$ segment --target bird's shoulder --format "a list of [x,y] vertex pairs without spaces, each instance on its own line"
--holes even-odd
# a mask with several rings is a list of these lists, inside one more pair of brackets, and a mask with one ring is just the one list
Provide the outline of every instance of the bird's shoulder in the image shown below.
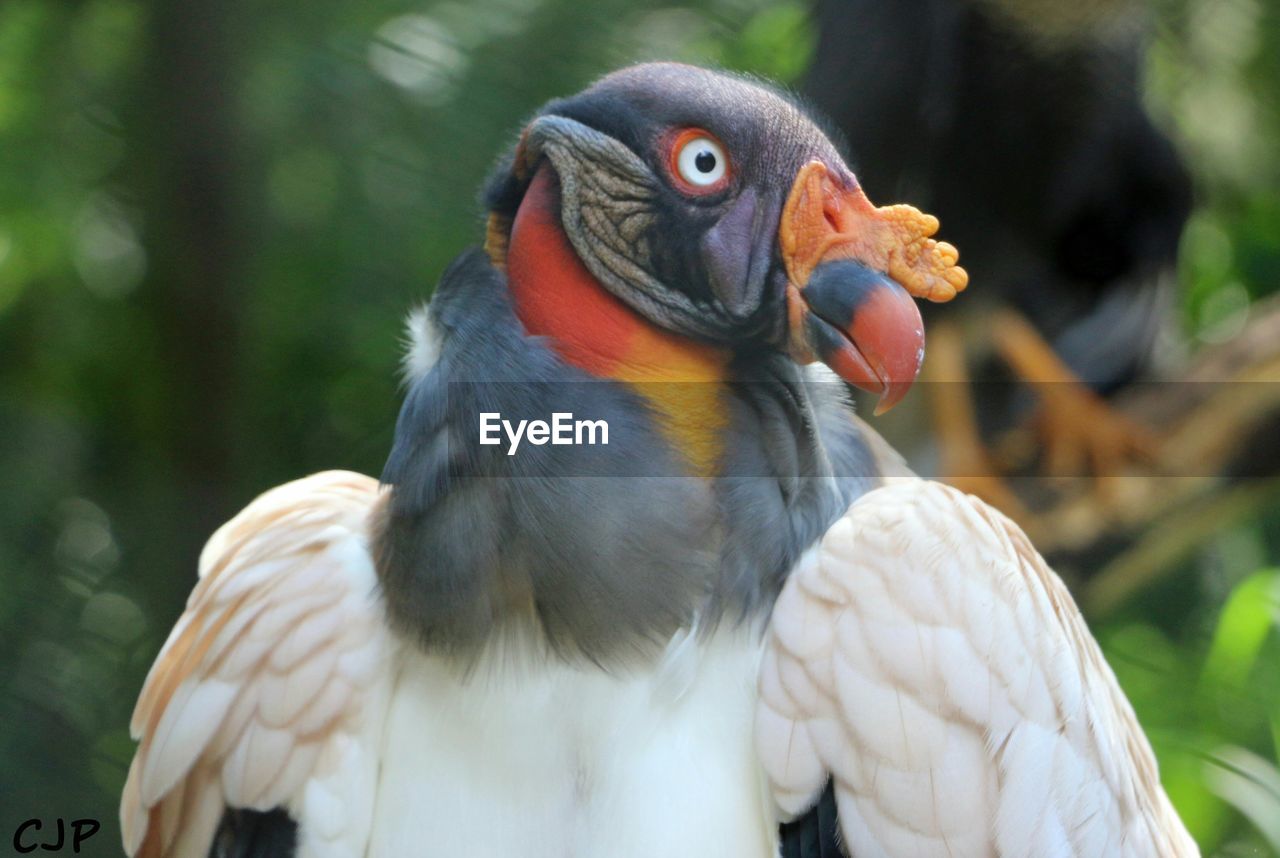
[[127,853],[150,856],[207,854],[228,810],[282,808],[294,819],[337,817],[323,808],[341,806],[350,824],[299,826],[299,838],[359,840],[360,798],[352,787],[375,762],[364,738],[376,716],[378,690],[387,680],[390,646],[367,538],[367,521],[381,494],[376,480],[357,474],[332,470],[286,484],[263,494],[211,536],[199,560],[199,579],[182,614],[151,669],[134,712],[130,730],[139,743],[122,798],[121,823]]
[[933,855],[964,853],[1107,855],[1197,855],[1159,783],[1155,759],[1130,707],[1065,587],[1014,523],[976,498],[933,481],[898,479],[861,497],[802,561],[775,605],[761,681],[758,743],[781,810],[792,815],[808,809],[829,778],[834,778],[842,833],[854,852]]

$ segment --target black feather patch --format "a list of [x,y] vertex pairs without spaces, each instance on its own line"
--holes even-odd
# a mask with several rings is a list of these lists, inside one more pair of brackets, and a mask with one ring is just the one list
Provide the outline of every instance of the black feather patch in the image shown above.
[[817,804],[802,816],[780,827],[780,858],[849,858],[840,842],[837,807],[832,783],[829,780]]
[[296,855],[297,843],[297,824],[283,809],[277,808],[267,812],[260,812],[242,809],[230,809],[224,815],[209,852],[209,858],[292,858]]

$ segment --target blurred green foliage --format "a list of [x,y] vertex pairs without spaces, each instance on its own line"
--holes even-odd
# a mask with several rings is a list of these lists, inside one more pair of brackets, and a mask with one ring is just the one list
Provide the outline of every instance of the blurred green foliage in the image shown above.
[[[0,839],[26,817],[95,816],[105,823],[89,854],[117,854],[116,800],[132,751],[126,727],[134,695],[193,582],[195,559],[203,537],[261,489],[312,471],[337,466],[378,473],[395,418],[401,319],[452,257],[482,234],[475,188],[533,108],[617,65],[644,58],[687,58],[794,81],[803,72],[814,38],[803,2],[700,0],[683,5],[629,0],[316,1],[302,9],[249,0],[185,5],[154,0],[4,0],[0,10],[0,537]],[[1171,795],[1209,855],[1280,855],[1280,635],[1279,521],[1270,512],[1216,537],[1192,562],[1095,628],[1157,748]],[[1160,0],[1149,64],[1151,108],[1183,148],[1196,176],[1201,202],[1185,241],[1181,270],[1186,347],[1229,339],[1280,280],[1280,9],[1275,0]]]

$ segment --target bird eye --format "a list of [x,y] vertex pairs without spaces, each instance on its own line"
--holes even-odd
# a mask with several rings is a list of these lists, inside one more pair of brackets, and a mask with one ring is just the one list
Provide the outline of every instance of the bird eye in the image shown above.
[[687,129],[676,136],[671,149],[672,170],[688,191],[702,193],[722,187],[729,173],[729,160],[723,146],[707,132],[697,129]]

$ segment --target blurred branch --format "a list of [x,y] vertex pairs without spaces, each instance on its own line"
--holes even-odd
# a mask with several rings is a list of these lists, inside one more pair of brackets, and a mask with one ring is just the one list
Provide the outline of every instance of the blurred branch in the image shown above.
[[1159,458],[1149,470],[1102,478],[1100,485],[1083,478],[1064,485],[1035,478],[1024,480],[1054,500],[1037,511],[1033,527],[1047,556],[1087,582],[1081,600],[1093,614],[1106,613],[1171,569],[1208,537],[1251,514],[1266,509],[1280,497],[1280,457],[1273,439],[1280,434],[1280,299],[1259,304],[1249,325],[1235,341],[1198,353],[1178,374],[1154,385],[1138,386],[1117,398],[1116,407],[1135,420],[1163,433]]
[[1280,477],[1243,485],[1192,499],[1174,513],[1158,519],[1140,535],[1136,543],[1107,563],[1083,588],[1081,600],[1086,612],[1095,617],[1104,616],[1122,605],[1137,592],[1157,579],[1211,537],[1280,498]]

